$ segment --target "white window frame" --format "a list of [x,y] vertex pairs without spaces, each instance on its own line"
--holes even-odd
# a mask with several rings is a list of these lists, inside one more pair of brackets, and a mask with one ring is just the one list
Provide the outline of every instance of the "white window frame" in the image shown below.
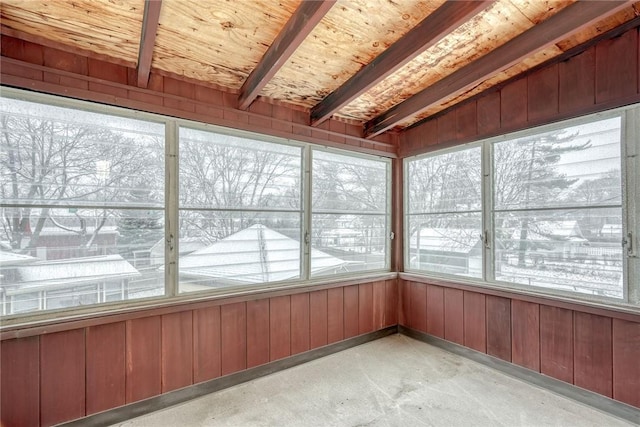
[[[548,124],[473,142],[441,150],[437,150],[403,159],[404,222],[410,215],[408,169],[411,162],[447,153],[474,148],[480,145],[482,149],[482,216],[484,248],[483,253],[483,278],[477,279],[410,268],[408,260],[409,240],[408,231],[405,226],[404,245],[405,272],[441,280],[461,283],[475,286],[513,291],[533,295],[550,296],[566,300],[586,301],[611,306],[629,307],[635,310],[640,304],[640,250],[639,246],[640,222],[640,146],[640,104],[627,106]],[[493,157],[493,147],[495,143],[534,135],[614,117],[621,117],[621,175],[623,235],[627,242],[623,250],[623,299],[518,284],[496,280],[494,270],[493,177],[492,163]]]

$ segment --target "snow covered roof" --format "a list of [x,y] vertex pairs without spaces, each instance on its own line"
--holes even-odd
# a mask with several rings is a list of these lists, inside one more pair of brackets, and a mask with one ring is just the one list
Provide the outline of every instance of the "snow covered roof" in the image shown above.
[[[80,230],[71,231],[57,227],[43,227],[40,233],[40,236],[53,236],[78,235]],[[98,235],[118,234],[117,226],[103,226],[99,231]],[[96,227],[90,226],[86,226],[86,234],[90,235],[94,233]]]
[[[299,242],[260,224],[255,224],[207,247],[180,258],[179,263],[180,275],[197,278],[217,278],[239,283],[258,283],[280,281],[298,277],[300,273],[300,246]],[[312,263],[312,273],[317,273],[324,270],[341,267],[349,263],[321,251],[312,249],[311,255]]]
[[[554,240],[557,241],[566,241],[581,242],[588,241],[583,236],[577,221],[573,220],[568,221],[537,221],[529,223],[527,238],[531,240],[546,241]],[[516,228],[513,233],[512,238],[514,240],[519,240],[521,231],[520,228]]]
[[[197,237],[182,237],[179,239],[179,243],[178,247],[180,255],[185,255],[207,246],[205,242],[203,242],[201,238]],[[163,237],[150,248],[150,252],[153,257],[164,257],[165,244],[165,240]]]
[[[419,242],[421,251],[468,253],[480,243],[480,234],[478,230],[470,229],[444,228],[422,228],[420,231],[420,240]],[[417,232],[414,232],[410,239],[410,248],[416,248],[418,243]]]
[[98,283],[109,280],[129,278],[140,276],[139,272],[129,263],[119,255],[100,256],[41,261],[15,268],[21,281],[11,284],[17,288],[12,291],[7,291],[7,294],[29,291],[43,290],[68,287],[74,285]]
[[4,251],[0,251],[0,267],[5,267],[31,263],[38,261],[38,258],[33,257],[28,255],[19,254],[11,252]]

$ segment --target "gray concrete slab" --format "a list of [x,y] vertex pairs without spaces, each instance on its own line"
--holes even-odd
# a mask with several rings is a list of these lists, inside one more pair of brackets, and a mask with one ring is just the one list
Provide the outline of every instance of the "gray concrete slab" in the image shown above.
[[635,425],[567,398],[529,384],[465,358],[402,335],[393,335],[181,404],[119,424],[123,427],[172,426],[494,426],[568,426],[593,427]]

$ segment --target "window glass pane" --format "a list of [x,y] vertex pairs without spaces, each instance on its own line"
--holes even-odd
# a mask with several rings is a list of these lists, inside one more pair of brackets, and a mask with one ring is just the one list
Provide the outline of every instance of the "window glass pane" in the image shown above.
[[13,298],[14,304],[8,315],[23,309],[24,295],[38,295],[31,305],[50,309],[106,302],[105,293],[100,291],[106,281],[117,280],[127,290],[117,299],[145,297],[164,294],[163,273],[149,263],[150,247],[164,240],[164,126],[160,124],[73,109],[3,98],[0,104],[0,129],[3,135],[0,145],[0,168],[2,172],[0,183],[0,274],[3,282],[0,290],[9,302]]
[[227,211],[181,210],[180,215],[179,265],[180,291],[185,292],[227,287],[248,286],[263,283],[296,279],[300,278],[300,213],[231,212]]
[[313,232],[311,240],[312,249],[311,256],[311,277],[385,268],[386,264],[387,241],[386,230],[386,215],[317,214],[312,216]]
[[462,213],[460,214],[438,215],[412,215],[407,218],[407,223],[409,239],[408,244],[408,264],[410,268],[440,273],[482,278],[483,248],[481,237],[482,231],[481,213]]
[[313,176],[312,200],[314,212],[321,210],[326,212],[337,211],[343,212],[350,211],[357,213],[363,211],[385,214],[387,210],[387,163],[382,161],[374,160],[319,151],[313,151]]
[[180,128],[180,206],[184,208],[261,209],[272,208],[296,210],[301,209],[300,183],[301,175],[301,148],[265,142],[186,128]]
[[550,210],[539,212],[507,212],[497,214],[495,218],[496,239],[495,244],[495,272],[496,280],[617,298],[623,298],[623,263],[621,242],[622,236],[622,223],[621,210],[614,208],[596,208],[576,210]]
[[388,268],[388,162],[375,159],[364,158],[313,150],[312,173],[311,277],[361,271]]
[[496,210],[540,208],[574,206],[619,205],[621,201],[621,170],[620,151],[621,119],[617,117],[497,143],[493,144],[494,166],[494,204]]
[[408,200],[409,213],[427,213],[467,211],[476,211],[481,209],[481,147],[432,156],[409,162],[407,170]]

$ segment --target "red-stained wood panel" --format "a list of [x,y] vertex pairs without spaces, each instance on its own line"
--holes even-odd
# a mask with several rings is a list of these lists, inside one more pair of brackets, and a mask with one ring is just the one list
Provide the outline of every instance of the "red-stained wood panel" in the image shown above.
[[540,332],[539,305],[519,300],[512,300],[511,308],[512,324],[512,363],[540,372]]
[[261,300],[247,301],[247,368],[264,364],[269,362],[269,358],[270,324],[269,320],[270,316],[270,308],[269,299],[266,298]]
[[347,339],[358,335],[359,327],[358,323],[359,319],[359,315],[358,308],[359,304],[358,285],[354,285],[350,286],[343,287],[344,309],[344,338]]
[[511,300],[507,298],[487,295],[486,300],[487,344],[487,354],[494,356],[506,361],[511,361]]
[[128,68],[122,65],[115,64],[89,58],[88,61],[88,75],[97,78],[125,85],[128,84]]
[[83,417],[85,413],[85,329],[76,329],[68,331],[41,335],[40,340],[40,421],[42,425],[53,425],[61,422]]
[[168,314],[162,316],[162,332],[161,347],[162,355],[161,359],[162,373],[162,393],[185,387],[193,383],[193,325],[192,310]]
[[126,321],[126,399],[127,403],[138,401],[161,393],[161,320],[160,315]]
[[334,343],[344,339],[344,300],[343,289],[342,287],[327,289],[327,309],[328,313],[327,324],[327,336],[328,344]]
[[1,387],[0,391],[2,398],[0,402],[0,425],[8,427],[24,427],[38,426],[40,422],[39,418],[40,412],[40,376],[39,337],[35,336],[26,338],[7,340],[0,342],[1,373],[0,378]]
[[501,89],[501,128],[512,129],[522,127],[527,121],[527,79],[523,78],[510,83]]
[[486,302],[485,295],[473,292],[464,291],[464,345],[468,347],[484,353],[486,352]]
[[398,323],[403,326],[410,327],[409,322],[410,298],[410,283],[402,279],[398,279],[399,296],[398,319]]
[[637,93],[638,57],[635,53],[637,48],[638,40],[638,35],[637,31],[628,31],[621,36],[601,42],[596,45],[596,103],[600,103],[618,99],[623,99]]
[[386,280],[385,286],[385,290],[386,294],[385,299],[385,322],[383,326],[387,327],[397,325],[398,321],[398,282],[396,279]]
[[328,344],[328,290],[321,290],[319,291],[310,292],[310,348],[312,349],[324,346]]
[[246,303],[240,302],[221,306],[220,310],[221,332],[221,375],[226,375],[246,369],[247,363],[246,357],[247,351],[247,343],[246,330],[247,326],[246,313]]
[[309,293],[303,293],[291,295],[291,355],[303,352],[308,351],[310,347],[310,308]]
[[16,59],[38,65],[43,65],[43,46],[5,35],[0,35],[0,51],[2,56]]
[[491,134],[500,129],[500,121],[501,105],[500,92],[493,92],[481,97],[477,101],[477,131],[480,136]]
[[640,28],[636,30],[637,34],[638,40],[637,53],[637,57],[638,65],[637,72],[638,70],[637,81],[638,93],[640,93]]
[[386,289],[386,281],[377,281],[372,284],[373,298],[373,330],[378,330],[383,328],[386,324],[385,317],[386,313],[385,309]]
[[426,332],[427,330],[427,295],[426,293],[427,285],[422,283],[410,282],[410,314],[409,323],[411,328],[419,331]]
[[613,389],[612,342],[612,318],[578,312],[574,312],[574,385],[611,397]]
[[444,288],[432,285],[427,285],[427,333],[444,339]]
[[126,404],[125,388],[126,370],[125,358],[126,350],[126,322],[108,324],[88,327],[86,331],[86,414],[89,415]]
[[456,138],[459,139],[474,137],[477,133],[477,103],[473,101],[456,108]]
[[438,143],[442,143],[451,141],[456,138],[457,131],[456,114],[456,110],[454,109],[437,118],[438,136]]
[[551,377],[564,381],[568,383],[573,383],[573,311],[565,309],[540,305],[540,372]]
[[640,408],[640,323],[627,321],[618,319],[613,319],[613,398],[615,399]]
[[285,296],[275,297],[270,299],[270,360],[277,360],[291,355],[291,303],[290,296]]
[[552,118],[558,114],[559,104],[558,98],[559,96],[559,82],[558,65],[554,64],[538,71],[528,76],[528,120],[534,122],[539,122],[543,119]]
[[86,57],[63,51],[56,49],[45,47],[43,51],[44,66],[61,70],[76,74],[87,75],[88,71],[88,65]]
[[594,47],[559,64],[559,109],[560,113],[564,113],[584,109],[592,106],[595,102],[595,47]]
[[194,384],[205,381],[221,376],[221,331],[220,306],[216,306],[198,309],[193,311],[193,343],[194,347],[193,354],[193,372]]
[[358,313],[359,317],[358,322],[358,333],[362,334],[374,331],[373,330],[373,283],[359,284],[359,294]]
[[447,288],[444,291],[444,331],[445,339],[462,345],[464,344],[464,313],[463,290]]

